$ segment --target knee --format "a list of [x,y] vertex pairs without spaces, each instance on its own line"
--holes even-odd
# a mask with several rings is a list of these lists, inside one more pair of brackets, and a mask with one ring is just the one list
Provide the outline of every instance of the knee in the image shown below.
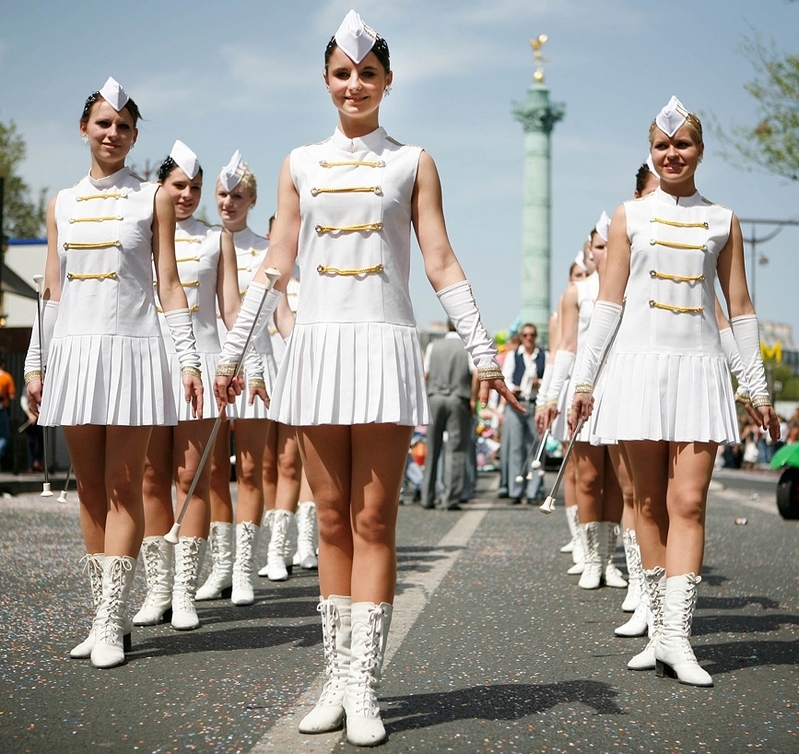
[[386,545],[393,542],[394,534],[394,526],[385,518],[380,509],[366,507],[360,511],[356,517],[355,522],[354,530],[357,537],[361,542],[369,545]]
[[317,496],[316,507],[319,537],[327,542],[340,542],[343,536],[351,537],[351,527],[349,515],[349,510],[343,511],[339,508],[325,502]]
[[679,518],[687,522],[703,523],[705,516],[705,502],[703,496],[698,493],[683,493],[669,498],[668,506],[668,510],[670,518]]
[[123,504],[131,501],[135,502],[141,499],[143,491],[143,485],[141,476],[131,474],[128,470],[123,469],[115,473],[109,474],[106,481],[106,487],[109,498]]

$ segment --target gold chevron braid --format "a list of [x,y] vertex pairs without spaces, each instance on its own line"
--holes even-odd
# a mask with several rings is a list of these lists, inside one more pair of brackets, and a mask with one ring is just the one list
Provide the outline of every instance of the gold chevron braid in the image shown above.
[[119,278],[117,272],[109,272],[107,273],[87,273],[83,274],[79,273],[67,273],[66,277],[69,280],[96,280],[111,279],[115,280]]
[[668,280],[676,282],[700,282],[705,280],[705,276],[701,274],[697,276],[687,276],[673,275],[652,269],[649,273],[650,277],[659,279]]
[[340,276],[355,276],[380,273],[384,272],[384,267],[381,263],[373,267],[358,269],[342,269],[334,267],[330,267],[322,265],[318,265],[317,269],[318,273],[323,275],[330,274]]
[[[188,308],[190,313],[195,313],[199,310],[199,306],[198,305],[194,305]],[[164,309],[160,306],[156,306],[156,311],[159,313],[164,313]]]
[[185,288],[192,288],[199,287],[199,280],[195,280],[197,281],[191,281],[183,282],[182,281],[181,286]]
[[384,227],[382,222],[374,222],[357,225],[336,227],[337,226],[325,226],[319,225],[315,226],[316,233],[322,234],[340,232],[380,231]]
[[649,304],[650,308],[656,308],[669,311],[676,313],[699,313],[703,312],[703,307],[681,307],[664,304],[650,299]]
[[199,261],[199,256],[190,256],[188,257],[176,258],[175,262],[179,263],[183,263],[193,261]]
[[74,249],[86,250],[91,249],[96,249],[112,247],[121,247],[121,242],[117,240],[113,241],[90,243],[66,242],[62,245],[65,250]]
[[667,241],[658,239],[650,239],[650,245],[659,245],[678,249],[707,251],[707,244],[691,244]]
[[382,194],[382,187],[378,186],[366,186],[362,187],[315,187],[311,188],[310,192],[313,197],[324,193],[336,194],[347,193],[373,193],[379,196]]
[[109,192],[107,193],[98,193],[76,197],[76,201],[81,202],[100,199],[108,199],[127,198],[127,192]]
[[319,163],[320,167],[325,168],[329,168],[347,166],[363,166],[375,168],[383,168],[386,164],[384,160],[374,161],[360,161],[356,160],[350,161],[329,161],[321,160]]
[[202,237],[189,237],[185,238],[176,238],[174,243],[199,243],[202,241]]
[[650,219],[650,223],[658,223],[674,227],[687,228],[701,228],[708,229],[709,226],[707,222],[686,223],[664,219],[656,217]]
[[115,216],[100,216],[96,217],[74,218],[70,218],[68,222],[71,224],[78,223],[93,222],[116,221],[120,221],[124,219],[120,214]]

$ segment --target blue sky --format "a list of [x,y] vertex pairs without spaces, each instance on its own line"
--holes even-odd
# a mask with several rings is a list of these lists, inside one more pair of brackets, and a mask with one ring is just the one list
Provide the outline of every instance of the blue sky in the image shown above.
[[[602,210],[609,211],[632,194],[635,170],[646,157],[648,124],[673,93],[701,116],[715,115],[724,125],[754,123],[755,108],[742,87],[754,72],[740,50],[741,42],[756,30],[783,50],[799,50],[799,3],[786,0],[674,0],[666,4],[618,0],[365,0],[353,6],[389,42],[395,74],[393,91],[381,110],[382,123],[397,140],[424,146],[437,162],[443,183],[446,218],[451,240],[472,284],[489,330],[505,329],[519,312],[523,131],[511,114],[512,103],[525,100],[534,69],[529,39],[546,32],[546,79],[553,101],[565,103],[566,115],[553,132],[552,299],[563,288],[569,263]],[[195,149],[210,179],[239,148],[259,180],[259,202],[251,216],[253,229],[263,232],[273,208],[278,167],[291,147],[327,138],[337,121],[321,79],[323,49],[353,0],[139,2],[0,2],[0,120],[13,119],[29,145],[23,175],[31,187],[54,190],[74,184],[88,169],[88,157],[77,133],[84,98],[113,74],[137,101],[145,117],[132,163],[159,163],[177,137]],[[709,131],[697,185],[705,197],[733,208],[741,218],[799,218],[799,185],[764,173],[747,172],[721,159],[715,137]],[[759,250],[771,261],[756,268],[756,302],[760,318],[789,322],[799,339],[799,308],[796,304],[798,228],[789,228]],[[416,256],[410,284],[420,325],[443,316]],[[210,184],[203,201],[207,216],[217,219]]]

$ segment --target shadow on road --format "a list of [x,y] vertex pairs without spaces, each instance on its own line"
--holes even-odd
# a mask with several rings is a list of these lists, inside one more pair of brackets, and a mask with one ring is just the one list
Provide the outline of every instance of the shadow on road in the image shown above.
[[709,645],[694,646],[696,657],[712,675],[727,673],[750,667],[780,665],[799,665],[799,639],[791,641],[743,641]]
[[383,698],[383,718],[389,733],[435,726],[460,720],[515,720],[548,710],[560,704],[579,702],[593,708],[597,714],[626,714],[614,701],[617,693],[610,684],[593,681],[568,681],[552,684],[507,684],[473,687],[454,691]]

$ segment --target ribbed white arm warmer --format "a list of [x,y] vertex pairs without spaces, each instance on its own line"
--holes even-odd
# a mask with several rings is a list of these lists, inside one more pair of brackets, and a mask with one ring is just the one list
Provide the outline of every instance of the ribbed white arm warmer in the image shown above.
[[557,404],[562,389],[572,370],[576,356],[573,352],[559,349],[556,353],[552,371],[553,375],[546,398],[546,402],[552,404]]
[[192,326],[191,314],[188,308],[182,308],[164,312],[164,317],[173,339],[181,370],[186,367],[193,369],[199,369],[201,364],[200,356],[197,352],[195,339]]
[[536,398],[535,404],[537,409],[544,406],[546,402],[546,398],[550,383],[552,379],[555,364],[547,363],[542,377]]
[[492,340],[483,326],[469,282],[464,280],[443,289],[436,294],[446,314],[455,327],[474,363],[478,367],[499,367],[496,361],[497,351]]
[[24,374],[41,371],[43,374],[47,366],[49,347],[58,315],[59,307],[59,301],[43,300],[41,305],[42,319],[42,337],[43,343],[40,342],[38,311],[35,317],[29,346],[24,363]]
[[721,344],[731,372],[736,378],[738,384],[737,391],[738,394],[749,395],[744,366],[731,327],[720,330]]
[[265,327],[276,308],[280,299],[283,294],[273,288],[267,291],[267,287],[261,283],[251,282],[243,299],[235,325],[228,333],[220,357],[220,364],[240,364],[245,346],[251,331],[250,343],[254,341]]
[[746,385],[751,399],[762,397],[770,397],[764,368],[762,360],[757,316],[753,315],[744,315],[732,318],[731,323],[732,330],[743,365]]
[[622,314],[622,306],[608,301],[598,300],[595,304],[589,328],[584,338],[582,357],[580,362],[576,366],[574,377],[575,385],[585,384],[594,385],[603,359],[606,351],[614,337]]

